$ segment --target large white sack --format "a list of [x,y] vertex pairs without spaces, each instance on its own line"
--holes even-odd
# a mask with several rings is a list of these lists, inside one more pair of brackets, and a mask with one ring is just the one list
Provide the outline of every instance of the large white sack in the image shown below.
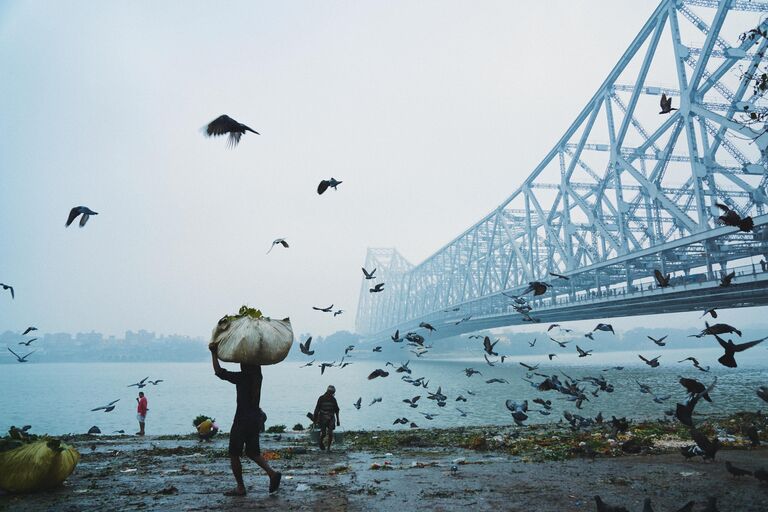
[[227,362],[267,365],[278,363],[285,359],[290,350],[293,340],[293,333],[289,318],[277,320],[262,316],[260,311],[243,306],[238,316],[226,316],[220,320],[212,334],[210,345],[216,345],[218,358]]

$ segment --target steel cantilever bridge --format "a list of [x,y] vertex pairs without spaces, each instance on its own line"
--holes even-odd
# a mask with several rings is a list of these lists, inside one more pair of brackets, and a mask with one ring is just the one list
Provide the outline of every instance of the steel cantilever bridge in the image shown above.
[[[371,339],[416,329],[420,322],[429,322],[438,329],[429,339],[531,321],[560,321],[675,312],[718,307],[742,307],[768,304],[768,275],[758,260],[768,258],[768,150],[768,130],[761,124],[750,123],[750,114],[768,115],[768,103],[753,78],[766,71],[767,21],[768,3],[733,0],[665,0],[660,3],[604,82],[560,139],[511,196],[489,214],[417,266],[410,264],[394,249],[368,249],[365,269],[376,269],[376,280],[363,280],[356,320],[356,331]],[[531,281],[546,281],[553,286],[543,295],[528,299],[533,309],[528,318],[516,311],[509,296],[521,293]],[[742,216],[753,216],[755,229],[747,232],[717,222],[722,212],[716,203],[726,205]],[[671,97],[676,110],[661,116],[658,111],[661,93]],[[671,275],[670,286],[658,288],[653,277],[654,269]],[[719,286],[722,275],[736,271],[732,286]],[[368,293],[374,282],[385,282],[383,293]],[[551,271],[569,279],[553,277]]]

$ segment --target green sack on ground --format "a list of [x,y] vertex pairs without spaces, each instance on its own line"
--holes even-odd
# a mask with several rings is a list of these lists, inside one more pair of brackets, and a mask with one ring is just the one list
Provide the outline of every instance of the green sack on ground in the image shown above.
[[35,492],[54,488],[60,485],[74,470],[80,458],[80,454],[72,447],[55,440],[39,440],[11,450],[0,452],[0,489],[13,493],[22,493]]

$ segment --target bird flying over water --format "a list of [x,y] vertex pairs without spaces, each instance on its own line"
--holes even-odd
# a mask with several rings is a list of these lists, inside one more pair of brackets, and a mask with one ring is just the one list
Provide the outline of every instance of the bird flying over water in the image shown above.
[[310,336],[304,343],[300,343],[300,350],[303,354],[308,355],[312,355],[316,352],[310,349],[310,345],[312,340],[312,336]]
[[135,386],[139,388],[140,389],[146,386],[146,381],[147,381],[149,377],[145,377],[145,378],[138,382],[127,386],[127,387],[131,387]]
[[8,347],[7,346],[7,350],[13,354],[17,359],[17,362],[22,363],[28,362],[27,359],[30,355],[34,353],[35,351],[30,352],[23,356],[20,356],[13,351],[13,350]]
[[483,344],[485,352],[489,355],[496,356],[498,356],[498,353],[494,352],[494,349],[495,345],[499,342],[498,338],[495,342],[491,343],[489,336],[485,336],[484,339]]
[[269,250],[268,249],[267,254],[269,254],[273,248],[277,245],[281,245],[285,248],[289,248],[289,245],[287,241],[283,238],[278,238],[273,241],[271,246]]
[[361,407],[362,398],[360,396],[357,401],[353,403],[353,405],[358,411]]
[[379,398],[373,398],[373,399],[369,405],[369,407],[375,404],[375,403],[379,403],[382,402],[382,397],[377,397]]
[[104,406],[96,407],[98,408],[91,409],[92,412],[102,410],[104,410],[104,412],[110,412],[115,409],[115,404],[121,399],[117,399]]
[[550,275],[557,278],[565,280],[569,280],[570,278],[567,276],[553,272],[549,272],[549,276]]
[[31,326],[26,329],[25,330],[22,334],[23,335],[27,335],[29,332],[38,330],[36,327],[32,326]]
[[421,398],[421,394],[410,399],[405,399],[401,400],[405,403],[408,403],[411,408],[417,408],[418,406],[417,401]]
[[92,210],[85,206],[78,206],[72,208],[69,214],[68,218],[66,222],[65,227],[69,227],[72,223],[78,216],[82,215],[79,224],[81,228],[85,226],[89,219],[91,215],[98,215],[98,213]]
[[401,337],[400,339],[399,333],[399,329],[395,331],[395,332],[391,337],[392,341],[395,342],[401,342],[403,341]]
[[322,308],[313,306],[312,309],[315,310],[328,313],[332,312],[333,308],[334,305],[332,303],[331,305],[325,308]]
[[667,344],[663,341],[669,336],[666,335],[662,337],[657,339],[651,336],[647,336],[647,338],[654,342],[656,345],[660,346],[664,346]]
[[725,354],[717,359],[721,364],[727,367],[733,368],[737,367],[735,356],[736,352],[741,352],[758,344],[761,343],[768,338],[768,336],[757,340],[738,344],[734,344],[730,339],[726,341],[715,333],[715,337],[720,345],[725,350]]
[[677,110],[677,108],[672,107],[672,97],[667,97],[665,93],[662,93],[660,100],[660,106],[661,110],[658,114],[668,114],[673,110]]
[[335,178],[331,178],[328,180],[322,180],[319,184],[317,190],[318,195],[322,195],[329,187],[337,191],[337,186],[343,182],[335,179]]
[[610,332],[615,335],[614,329],[613,328],[611,324],[598,323],[596,327],[592,330],[594,331],[592,332],[600,330],[598,331]]
[[33,338],[31,339],[26,341],[22,341],[17,344],[22,345],[24,345],[28,347],[29,347],[31,343],[37,340],[39,338]]
[[364,274],[366,280],[375,279],[375,273],[377,269],[375,268],[374,267],[373,271],[369,272],[363,267],[361,267]]
[[227,146],[233,148],[237,145],[246,131],[259,135],[259,133],[247,126],[236,121],[227,115],[221,115],[209,123],[205,129],[205,134],[209,137],[215,137],[228,134]]
[[715,335],[732,333],[736,333],[741,338],[742,332],[734,327],[727,324],[718,323],[710,326],[705,320],[705,328],[699,334],[693,335],[689,335],[689,337],[695,337],[700,338],[707,335]]
[[9,290],[12,298],[13,299],[15,298],[15,294],[14,289],[12,286],[2,283],[0,283],[0,287],[2,287],[4,291],[5,290]]
[[638,355],[638,357],[651,367],[654,368],[658,367],[660,364],[657,360],[662,356],[658,356],[652,359],[647,359],[641,355]]
[[576,347],[578,354],[578,357],[585,357],[590,356],[593,351],[594,350],[589,350],[585,351],[581,349],[577,344]]
[[153,385],[158,385],[160,383],[165,381],[161,379],[158,379],[153,381],[151,380],[149,380],[148,383]]
[[374,378],[381,377],[386,377],[390,374],[387,372],[381,369],[376,369],[368,375],[368,380],[376,379]]
[[702,318],[708,314],[710,314],[712,318],[717,318],[718,314],[717,313],[716,308],[711,308],[704,311],[700,318]]

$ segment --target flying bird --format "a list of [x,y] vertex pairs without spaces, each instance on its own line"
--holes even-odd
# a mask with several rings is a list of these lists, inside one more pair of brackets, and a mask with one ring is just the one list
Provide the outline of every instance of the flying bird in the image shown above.
[[469,315],[462,318],[458,321],[454,323],[454,325],[458,325],[471,319],[473,315]]
[[404,425],[409,423],[409,421],[407,418],[403,417],[402,418],[398,418],[393,422],[393,426],[395,424],[402,424]]
[[34,353],[35,351],[30,352],[23,356],[20,356],[17,354],[11,349],[7,347],[8,351],[12,353],[17,359],[17,362],[22,363],[28,362],[27,359],[30,355]]
[[663,92],[660,101],[660,106],[661,110],[658,114],[668,114],[673,110],[677,110],[677,108],[672,107],[672,97],[668,97]]
[[314,358],[313,360],[300,366],[299,368],[308,367],[308,366],[312,366],[315,361]]
[[78,207],[73,207],[70,211],[68,218],[66,222],[65,227],[69,227],[72,223],[78,216],[82,215],[79,224],[81,228],[85,226],[89,219],[91,215],[98,215],[98,213],[92,210],[85,206],[76,206]]
[[719,216],[718,218],[721,223],[728,226],[737,227],[742,231],[747,232],[752,231],[754,224],[753,218],[749,216],[742,218],[738,213],[727,206],[716,202],[716,206],[723,211],[723,215]]
[[505,383],[509,384],[509,383],[506,379],[500,378],[491,378],[493,379],[486,380],[487,385],[488,384],[495,383]]
[[146,381],[147,381],[149,377],[145,377],[145,378],[138,382],[127,386],[127,387],[131,387],[135,386],[139,388],[140,389],[146,386]]
[[536,338],[532,341],[534,342],[528,342],[528,343],[530,347],[534,347],[536,343],[537,339]]
[[600,330],[598,331],[610,332],[615,335],[614,329],[613,328],[611,324],[598,323],[596,327],[592,330],[594,331],[592,332]]
[[698,334],[693,335],[689,335],[689,337],[695,337],[700,338],[707,335],[715,335],[732,333],[736,333],[741,338],[742,332],[734,327],[727,324],[722,324],[718,323],[710,326],[705,320],[705,328]]
[[21,334],[23,335],[27,335],[29,332],[38,330],[36,327],[30,326]]
[[431,332],[436,330],[431,324],[424,322],[420,322],[419,327],[424,328]]
[[315,310],[328,313],[332,312],[333,308],[333,304],[325,308],[322,308],[313,306],[312,309]]
[[464,371],[467,377],[471,377],[472,375],[477,374],[482,375],[481,372],[478,371],[472,368],[465,368]]
[[209,137],[214,137],[228,134],[229,138],[227,143],[228,147],[234,147],[239,143],[240,139],[245,132],[249,131],[258,135],[259,133],[247,126],[236,121],[227,115],[221,115],[207,125],[205,129],[205,134]]
[[377,283],[374,287],[369,289],[370,294],[371,293],[375,293],[382,292],[384,288],[385,283]]
[[741,352],[750,348],[768,339],[768,336],[757,340],[738,344],[734,344],[730,339],[726,341],[716,334],[715,337],[718,342],[725,351],[725,354],[717,359],[721,364],[727,367],[733,368],[737,367],[735,356],[736,352]]
[[732,272],[723,276],[722,277],[719,284],[720,287],[727,287],[731,285],[731,283],[735,276],[735,271],[732,271]]
[[358,411],[361,407],[362,398],[360,396],[357,401],[353,403],[353,405]]
[[337,191],[337,186],[344,182],[339,181],[334,178],[330,178],[329,180],[322,180],[319,184],[317,188],[317,193],[321,195],[330,187]]
[[375,279],[375,275],[374,275],[377,269],[375,267],[372,272],[368,272],[365,268],[361,267],[362,271],[364,274],[366,280],[368,280]]
[[374,379],[378,377],[386,377],[390,374],[387,372],[381,369],[376,369],[368,375],[368,380],[370,380]]
[[284,238],[278,238],[273,241],[271,246],[269,250],[268,249],[267,254],[269,254],[273,248],[277,245],[281,245],[285,248],[289,248],[289,244],[287,242]]
[[306,355],[312,355],[316,352],[314,350],[310,350],[310,345],[312,340],[312,336],[310,336],[304,343],[300,343],[300,352]]
[[716,308],[711,308],[704,311],[700,318],[702,318],[708,314],[710,314],[712,318],[717,318],[718,314],[717,313]]
[[551,287],[551,284],[545,282],[537,281],[532,281],[534,282],[529,282],[529,286],[522,292],[521,291],[521,295],[525,295],[528,293],[533,292],[535,296],[543,295],[547,290],[547,289]]
[[405,399],[401,400],[405,403],[408,403],[411,408],[415,408],[418,407],[417,401],[421,398],[421,394],[410,399]]
[[334,318],[335,317],[343,313],[345,311],[341,309],[339,309],[333,313]]
[[499,342],[498,338],[495,342],[491,343],[490,339],[487,335],[486,337],[485,335],[483,343],[485,352],[489,355],[496,356],[498,356],[498,353],[494,352],[494,349],[495,345]]
[[669,286],[670,282],[670,274],[662,274],[662,272],[655,268],[654,272],[654,276],[658,286],[664,288]]
[[14,289],[12,286],[2,283],[0,283],[0,287],[2,287],[4,291],[5,290],[9,290],[13,300],[15,297]]
[[578,357],[585,357],[590,356],[593,351],[594,350],[589,350],[585,351],[581,349],[577,344],[576,347],[578,354]]
[[37,340],[39,338],[33,338],[31,339],[26,341],[22,341],[17,344],[22,345],[24,345],[28,347],[29,347],[31,343]]
[[374,398],[369,405],[369,407],[375,404],[375,403],[379,403],[382,402],[382,397],[377,397],[379,398]]
[[376,352],[378,353],[382,352],[382,348],[381,346],[377,346],[372,349],[372,352]]
[[638,355],[638,357],[651,367],[654,368],[658,367],[660,364],[657,360],[662,356],[658,356],[652,359],[647,359],[641,355]]
[[669,336],[666,335],[662,337],[657,339],[651,336],[647,336],[647,338],[654,342],[656,345],[660,346],[664,346],[667,344],[663,341]]
[[154,381],[150,380],[147,382],[153,385],[157,385],[162,382],[164,382],[164,380],[160,379],[158,379]]
[[117,400],[110,402],[109,404],[92,409],[90,410],[93,412],[101,410],[104,410],[104,412],[110,412],[115,409],[115,404],[121,399],[117,399]]
[[403,341],[401,337],[400,339],[399,333],[399,329],[395,331],[395,332],[391,337],[392,341],[395,342],[401,342]]
[[550,361],[555,357],[557,357],[557,355],[553,353],[549,353],[551,354],[548,354],[548,357]]
[[552,272],[549,272],[549,275],[561,279],[568,280],[571,279],[567,276],[560,274]]

